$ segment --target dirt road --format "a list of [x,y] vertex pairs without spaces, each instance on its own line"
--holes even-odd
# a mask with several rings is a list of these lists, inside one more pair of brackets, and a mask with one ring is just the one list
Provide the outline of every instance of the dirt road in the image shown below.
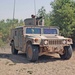
[[7,47],[8,48],[2,49],[0,49],[0,75],[75,75],[75,52],[73,52],[73,55],[71,59],[70,60],[66,60],[64,61],[60,59],[59,55],[55,55],[50,57],[51,56],[45,56],[39,57],[39,60],[34,63],[33,62],[29,62],[26,58],[25,54],[20,53],[17,55],[12,55],[10,49],[11,51],[11,49]]

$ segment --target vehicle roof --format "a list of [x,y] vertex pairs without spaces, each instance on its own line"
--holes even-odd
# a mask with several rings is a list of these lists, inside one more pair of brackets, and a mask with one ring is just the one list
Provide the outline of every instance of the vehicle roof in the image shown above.
[[59,30],[59,27],[57,26],[44,26],[38,25],[40,26],[34,25],[36,26],[30,25],[26,26],[23,27],[40,27],[44,28],[42,27],[46,28],[44,27],[53,28],[58,28]]
[[39,27],[44,28],[42,27],[46,28],[44,27],[49,28],[58,28],[59,30],[59,27],[57,26],[40,26],[42,25],[36,26],[38,25],[32,26],[34,25],[29,25],[27,26],[20,26],[16,27],[16,29],[26,27]]
[[18,28],[23,28],[25,26],[17,26],[19,27],[15,27]]

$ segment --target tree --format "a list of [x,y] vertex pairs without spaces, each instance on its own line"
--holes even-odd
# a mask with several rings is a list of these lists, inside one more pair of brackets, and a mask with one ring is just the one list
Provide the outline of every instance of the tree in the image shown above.
[[73,34],[73,30],[75,30],[73,27],[75,24],[74,20],[75,22],[75,15],[74,17],[75,13],[75,2],[72,0],[55,0],[55,1],[51,3],[52,8],[53,8],[51,20],[51,24],[55,26],[59,26],[60,28],[61,34],[65,36],[69,36],[68,37],[72,35]]
[[41,16],[45,17],[46,13],[46,11],[44,7],[42,5],[41,9],[38,10],[38,14],[36,15]]
[[5,22],[5,20],[1,20],[0,23],[0,46],[2,46],[6,43],[8,43],[9,36],[10,32],[11,29],[18,26],[23,26],[24,25],[22,20],[19,21],[18,19],[13,19],[15,20],[9,19],[8,18]]
[[43,17],[45,21],[45,25],[48,26],[50,25],[50,13],[46,13],[46,11],[44,7],[43,6],[38,10],[38,14],[36,15],[41,16]]

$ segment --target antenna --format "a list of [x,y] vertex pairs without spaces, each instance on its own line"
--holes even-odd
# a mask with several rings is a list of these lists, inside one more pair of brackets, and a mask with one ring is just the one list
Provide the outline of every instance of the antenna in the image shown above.
[[14,0],[14,4],[13,11],[13,19],[14,21],[15,11],[15,6],[16,0]]
[[36,15],[36,1],[34,0],[34,7],[35,17]]

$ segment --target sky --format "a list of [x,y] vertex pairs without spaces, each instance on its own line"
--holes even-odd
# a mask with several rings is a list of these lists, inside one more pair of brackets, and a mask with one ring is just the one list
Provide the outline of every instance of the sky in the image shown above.
[[[15,4],[15,17],[14,15],[15,19],[19,19],[20,21],[20,19],[25,20],[23,19],[31,17],[32,14],[35,14],[34,7],[34,0],[15,0],[16,1]],[[12,19],[13,17],[13,12],[14,0],[4,0],[0,0],[0,20],[5,19],[5,20],[8,19]],[[52,9],[50,5],[50,3],[54,0],[35,0],[36,6],[36,14],[38,12],[38,8],[39,10],[43,5],[44,7],[45,8],[47,13],[51,11]]]

